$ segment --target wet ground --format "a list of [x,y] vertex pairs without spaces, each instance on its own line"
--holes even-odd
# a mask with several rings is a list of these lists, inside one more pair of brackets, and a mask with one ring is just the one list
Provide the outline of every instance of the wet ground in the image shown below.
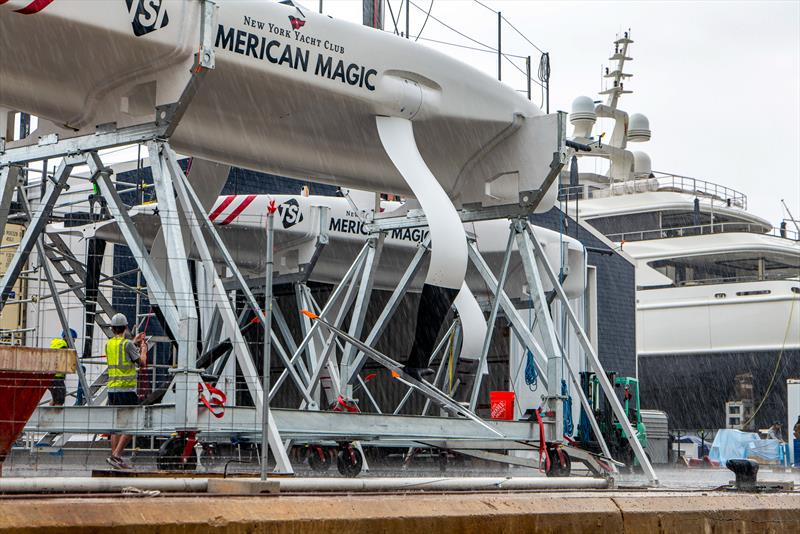
[[[91,476],[93,470],[106,470],[110,467],[104,462],[108,453],[105,446],[100,445],[91,449],[48,451],[35,451],[19,448],[15,449],[3,465],[3,477],[46,477]],[[397,477],[442,476],[451,477],[474,476],[545,476],[537,470],[518,467],[508,468],[494,464],[471,466],[452,461],[448,463],[445,471],[441,471],[436,459],[423,457],[405,468],[397,461],[374,466],[359,476],[374,477]],[[724,468],[680,468],[661,465],[656,467],[661,489],[680,490],[712,490],[728,484],[734,478],[732,473]],[[198,473],[211,472],[237,474],[259,472],[256,458],[248,454],[202,460]],[[800,471],[782,471],[763,465],[759,472],[759,481],[792,482],[800,489]],[[642,474],[621,474],[616,477],[617,488],[639,488],[648,486],[648,481]],[[154,455],[149,452],[139,452],[133,462],[136,471],[152,471],[156,469]],[[335,465],[324,473],[313,471],[304,463],[298,462],[294,464],[297,476],[339,476]],[[588,476],[588,472],[575,467],[574,476]]]

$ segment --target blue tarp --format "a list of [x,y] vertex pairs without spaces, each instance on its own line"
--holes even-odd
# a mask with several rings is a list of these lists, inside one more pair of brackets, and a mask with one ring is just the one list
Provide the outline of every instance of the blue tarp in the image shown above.
[[730,429],[720,429],[716,435],[709,454],[710,460],[719,461],[720,466],[724,466],[728,459],[737,458],[747,458],[749,444],[756,441],[761,441],[758,435],[759,434]]
[[773,439],[765,439],[748,443],[747,453],[749,458],[760,460],[765,460],[769,462],[782,462],[783,458],[782,444],[779,440]]

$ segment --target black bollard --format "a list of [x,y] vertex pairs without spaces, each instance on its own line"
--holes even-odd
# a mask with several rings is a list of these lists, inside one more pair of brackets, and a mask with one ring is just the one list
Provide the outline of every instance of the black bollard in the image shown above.
[[757,475],[759,468],[759,464],[753,460],[741,459],[731,459],[726,462],[726,467],[734,473],[736,478],[735,483],[737,490],[744,491],[752,491],[756,489]]

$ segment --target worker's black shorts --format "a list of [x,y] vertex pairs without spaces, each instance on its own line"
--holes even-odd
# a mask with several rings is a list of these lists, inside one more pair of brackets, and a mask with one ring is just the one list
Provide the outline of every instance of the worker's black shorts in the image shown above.
[[108,392],[108,404],[115,406],[133,406],[138,405],[139,401],[137,393],[132,391],[127,391],[123,392]]
[[51,393],[53,404],[60,406],[64,404],[66,397],[66,393],[65,378],[54,378],[49,387],[48,390]]

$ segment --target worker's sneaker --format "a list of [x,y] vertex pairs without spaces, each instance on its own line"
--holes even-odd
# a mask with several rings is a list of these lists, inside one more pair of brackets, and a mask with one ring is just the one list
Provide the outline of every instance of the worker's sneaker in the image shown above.
[[120,469],[126,470],[130,470],[134,468],[133,467],[122,459],[123,458],[118,458],[118,462]]
[[115,469],[122,470],[131,469],[131,466],[125,462],[120,458],[112,455],[106,459],[106,462]]

